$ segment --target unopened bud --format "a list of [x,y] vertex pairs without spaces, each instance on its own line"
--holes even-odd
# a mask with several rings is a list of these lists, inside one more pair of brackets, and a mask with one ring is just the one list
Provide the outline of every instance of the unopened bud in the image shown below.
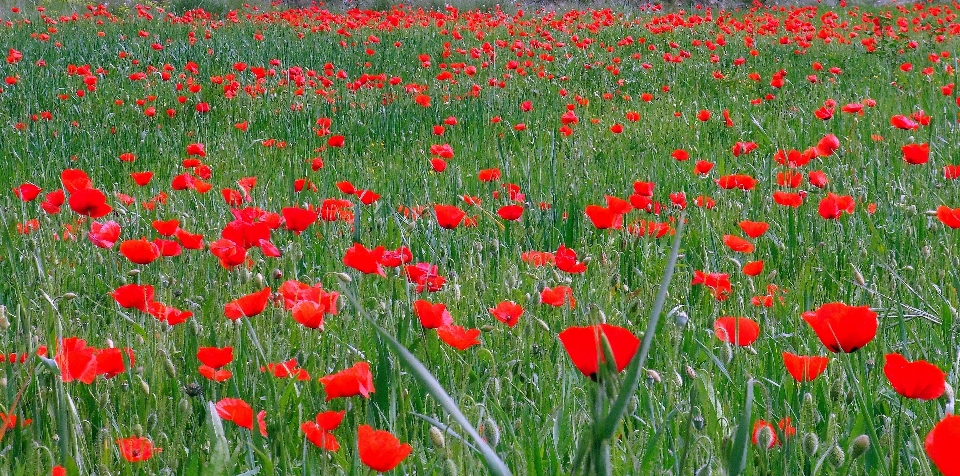
[[828,458],[829,463],[836,468],[839,468],[843,466],[845,462],[845,455],[843,451],[839,446],[835,445],[830,452]]
[[69,292],[64,294],[61,297],[61,299],[69,301],[74,299],[78,297],[77,293]]
[[866,283],[864,277],[856,267],[854,267],[853,270],[853,274],[855,282],[860,286],[865,286]]
[[443,466],[443,476],[458,476],[458,469],[455,462],[450,459],[445,459]]
[[689,378],[694,380],[698,377],[696,372],[691,366],[687,365],[685,368],[686,373]]
[[149,385],[141,378],[139,378],[139,382],[141,389],[144,393],[144,394],[149,396],[151,394]]
[[496,447],[499,441],[500,435],[500,431],[493,419],[488,417],[486,418],[482,427],[481,428],[481,435],[491,447]]
[[134,435],[138,436],[142,436],[144,435],[144,431],[142,426],[138,423],[135,423],[131,428],[131,433]]
[[345,273],[339,272],[337,272],[332,274],[340,281],[344,283],[351,283],[353,278],[349,275]]
[[773,432],[769,426],[763,424],[758,430],[756,436],[758,446],[763,449],[768,449],[773,446],[775,436]]
[[282,278],[283,276],[283,272],[279,268],[275,268],[272,272],[272,275],[273,279],[278,280]]
[[650,369],[645,370],[649,384],[659,384],[663,381],[660,375],[657,371]]
[[441,450],[445,449],[445,437],[443,432],[438,428],[432,425],[429,431],[429,436],[430,440],[436,448],[441,449]]
[[804,452],[808,457],[813,458],[816,454],[819,448],[819,437],[815,433],[809,432],[804,435],[802,439],[802,448]]
[[0,330],[5,330],[11,325],[8,319],[6,306],[0,304]]
[[870,445],[870,440],[868,436],[863,434],[854,439],[851,444],[849,451],[850,457],[853,460],[855,460],[861,456],[869,449]]
[[954,410],[955,400],[955,393],[953,388],[949,383],[945,383],[945,390],[941,397],[947,401],[946,406],[946,414],[953,414]]

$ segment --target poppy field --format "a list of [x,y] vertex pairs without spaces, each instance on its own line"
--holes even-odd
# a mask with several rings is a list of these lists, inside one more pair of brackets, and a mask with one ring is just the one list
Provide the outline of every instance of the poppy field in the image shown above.
[[960,475],[960,417],[953,415],[960,358],[960,92],[957,88],[960,4],[838,5],[662,8],[554,11],[508,6],[473,11],[396,6],[386,11],[262,5],[217,14],[159,6],[7,7],[0,15],[0,331],[0,475],[104,475],[537,474]]

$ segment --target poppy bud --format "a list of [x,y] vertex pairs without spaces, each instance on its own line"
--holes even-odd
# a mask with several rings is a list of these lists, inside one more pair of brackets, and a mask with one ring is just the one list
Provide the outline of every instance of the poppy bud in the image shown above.
[[5,330],[11,325],[8,319],[6,306],[0,304],[0,330]]
[[653,384],[660,384],[662,381],[660,374],[654,370],[650,369],[646,369],[646,373],[648,381],[648,384],[652,385]]
[[283,276],[283,272],[279,268],[275,268],[272,272],[272,275],[273,279],[278,280],[282,278]]
[[485,332],[489,332],[494,330],[495,328],[494,326],[487,324],[489,325],[484,325],[480,327],[481,331]]
[[445,448],[445,437],[443,431],[438,428],[432,425],[429,431],[429,436],[430,440],[437,449],[444,450]]
[[845,396],[844,387],[844,382],[839,378],[832,381],[831,382],[829,391],[831,400],[838,401]]
[[263,286],[264,284],[264,276],[260,273],[255,274],[255,279],[254,279],[258,286]]
[[64,294],[61,297],[61,299],[69,301],[75,299],[78,295],[72,292],[69,292]]
[[697,375],[696,371],[690,366],[688,364],[685,368],[686,373],[689,378],[694,380],[697,379]]
[[947,401],[946,408],[946,414],[953,414],[955,401],[955,395],[954,390],[949,383],[945,383],[945,390],[941,397]]
[[154,429],[157,423],[157,416],[155,413],[151,413],[147,418],[147,431],[151,433]]
[[182,398],[179,403],[178,406],[178,411],[182,414],[186,414],[190,411],[191,405],[188,399],[186,398]]
[[693,427],[698,431],[702,431],[705,427],[705,420],[702,415],[697,415],[693,418],[692,423]]
[[853,269],[854,281],[860,286],[865,286],[865,280],[863,276],[860,272],[855,266]]
[[444,459],[443,474],[445,476],[458,476],[458,469],[454,461],[450,459]]
[[495,422],[492,418],[488,417],[485,420],[483,425],[480,430],[481,435],[492,448],[496,447],[499,441],[500,435],[500,431]]
[[870,440],[868,436],[863,434],[854,439],[851,444],[849,451],[850,457],[853,460],[855,460],[861,456],[869,449],[870,445]]
[[773,433],[770,426],[764,425],[759,427],[755,437],[756,437],[757,445],[760,448],[765,450],[773,446],[773,443],[775,435]]
[[166,351],[161,351],[161,355],[163,359],[163,363],[168,376],[172,378],[176,378],[176,369],[174,365]]
[[840,447],[835,445],[830,452],[828,458],[829,463],[836,468],[840,468],[844,465],[846,457],[843,451]]
[[6,377],[2,377],[1,379],[0,377],[0,388],[6,388],[7,386],[7,381]]
[[196,397],[202,394],[202,388],[196,383],[190,383],[185,386],[184,390],[187,395],[191,397]]
[[804,435],[802,439],[802,448],[807,457],[812,458],[816,456],[817,451],[819,447],[819,437],[815,433],[809,432]]
[[138,422],[131,427],[131,433],[135,436],[143,436],[144,432],[143,428]]
[[344,283],[348,283],[352,282],[352,277],[345,273],[341,273],[337,272],[339,273],[333,273],[336,278],[340,281]]
[[128,271],[127,275],[132,277],[137,275],[140,274],[140,270],[138,269],[133,269],[129,271]]
[[148,384],[142,378],[139,378],[139,382],[141,389],[144,393],[144,394],[148,396],[151,395],[150,388]]

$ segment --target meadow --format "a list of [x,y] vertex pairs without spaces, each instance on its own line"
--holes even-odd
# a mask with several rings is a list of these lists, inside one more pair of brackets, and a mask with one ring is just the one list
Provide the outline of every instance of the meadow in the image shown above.
[[395,7],[384,11],[267,5],[212,14],[200,9],[172,12],[156,6],[5,9],[0,14],[0,286],[0,475],[157,475],[484,474],[960,475],[960,417],[952,416],[960,361],[960,99],[957,88],[960,4],[835,5],[715,8],[543,11],[514,6],[473,11]]

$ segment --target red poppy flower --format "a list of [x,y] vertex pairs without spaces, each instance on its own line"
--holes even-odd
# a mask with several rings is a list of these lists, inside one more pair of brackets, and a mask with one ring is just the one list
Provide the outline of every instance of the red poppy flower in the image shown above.
[[42,190],[41,188],[31,183],[24,183],[17,187],[13,188],[14,195],[18,198],[25,202],[29,202],[35,200]]
[[730,249],[735,252],[751,254],[755,249],[754,245],[750,242],[740,237],[733,235],[723,235],[723,243]]
[[148,305],[153,301],[155,291],[153,286],[149,285],[127,284],[117,288],[110,294],[121,307],[137,309],[146,313]]
[[147,312],[159,321],[172,326],[183,323],[193,315],[192,311],[185,311],[157,302],[152,302],[148,304]]
[[467,329],[453,324],[449,324],[442,327],[437,328],[437,334],[439,338],[447,344],[459,350],[464,350],[475,345],[481,344],[478,338],[481,332],[479,329]]
[[323,330],[323,320],[327,309],[323,304],[313,301],[300,301],[293,306],[292,311],[292,316],[294,320],[308,328]]
[[919,124],[908,117],[903,115],[893,115],[890,120],[890,124],[894,127],[905,130],[914,130],[919,128],[921,126]]
[[930,431],[925,440],[925,449],[927,454],[936,467],[946,476],[960,476],[960,454],[957,450],[960,446],[960,415],[948,415]]
[[743,174],[734,174],[720,177],[716,182],[719,187],[725,189],[733,189],[735,188],[747,191],[753,189],[756,185],[757,181],[749,175]]
[[744,264],[742,271],[745,275],[750,276],[756,276],[762,273],[764,266],[764,262],[759,260],[758,261],[754,261]]
[[206,156],[204,144],[200,143],[191,143],[193,144],[188,144],[186,148],[186,152],[188,156],[195,156],[204,157]]
[[752,444],[760,446],[759,436],[764,429],[768,430],[770,435],[769,441],[766,444],[768,449],[781,444],[777,435],[776,428],[771,424],[763,420],[757,420],[754,424],[752,435]]
[[404,268],[404,272],[409,282],[416,284],[416,292],[421,293],[425,289],[431,292],[436,292],[440,290],[447,280],[438,274],[438,266],[428,263],[418,263],[414,265],[409,265]]
[[119,448],[121,456],[129,462],[140,462],[148,460],[152,457],[154,452],[160,452],[160,448],[155,448],[150,440],[144,437],[131,436],[126,438],[117,438],[116,443]]
[[922,360],[911,362],[907,361],[902,355],[895,353],[885,355],[884,373],[896,392],[908,398],[927,400],[939,398],[945,392],[945,382],[946,374],[933,364]]
[[75,169],[66,169],[61,172],[61,182],[63,185],[63,190],[68,194],[72,194],[80,190],[92,187],[92,182],[87,174],[83,170]]
[[259,291],[243,296],[226,304],[224,308],[224,315],[231,320],[236,320],[242,317],[252,317],[258,315],[264,311],[272,291],[268,286]]
[[316,422],[312,421],[301,423],[301,430],[309,441],[319,448],[329,451],[334,452],[338,451],[340,447],[339,443],[331,431],[323,428]]
[[250,405],[242,399],[232,398],[222,398],[215,406],[217,413],[222,419],[234,422],[238,426],[252,430],[253,424],[253,411]]
[[699,175],[707,175],[712,169],[714,165],[713,163],[705,160],[698,160],[694,167],[694,172]]
[[711,289],[716,299],[720,301],[727,299],[732,291],[732,286],[729,280],[729,275],[725,273],[705,273],[701,271],[694,271],[694,277],[690,285],[701,284]]
[[816,154],[821,157],[826,157],[831,155],[839,148],[840,144],[839,139],[833,134],[827,134],[819,141],[815,148]]
[[218,369],[205,365],[198,366],[198,373],[202,376],[208,379],[219,383],[227,380],[232,377],[232,373],[230,370],[222,369]]
[[787,352],[783,352],[782,355],[785,367],[790,375],[798,382],[805,382],[814,380],[824,371],[829,362],[829,358],[818,356],[800,356]]
[[689,152],[683,149],[676,149],[671,153],[671,157],[678,161],[685,161],[689,159]]
[[774,154],[774,159],[778,164],[787,166],[792,168],[796,168],[804,166],[817,156],[816,149],[810,148],[802,152],[792,149],[788,151],[779,150]]
[[383,246],[379,246],[371,250],[358,243],[354,243],[352,248],[347,249],[342,261],[346,266],[353,268],[365,274],[375,274],[385,277],[385,273],[381,265],[381,261],[386,250]]
[[498,216],[504,220],[513,221],[519,220],[521,217],[524,209],[522,205],[505,205],[507,206],[500,207],[497,212]]
[[567,286],[557,286],[553,288],[545,288],[540,292],[541,303],[556,307],[562,307],[565,303],[569,303],[569,308],[574,309],[576,305],[576,301],[573,295],[573,290]]
[[748,221],[744,220],[744,221],[739,222],[739,226],[744,233],[751,238],[757,239],[761,236],[766,233],[769,228],[769,224],[765,222],[758,222]]
[[77,380],[87,384],[92,383],[96,376],[96,349],[91,347],[86,347],[86,342],[78,337],[69,337],[60,340],[54,359],[60,371],[61,378],[63,382],[68,383]]
[[482,182],[490,182],[498,180],[501,178],[501,171],[497,167],[492,169],[488,169],[480,170],[478,174],[478,180]]
[[434,304],[424,300],[416,300],[413,305],[414,311],[419,319],[422,326],[427,329],[436,329],[453,323],[453,319],[447,309],[445,304],[441,303]]
[[159,239],[159,238],[152,241],[156,245],[160,252],[161,256],[166,257],[172,257],[181,255],[182,250],[180,246],[176,241]]
[[359,190],[355,193],[357,197],[363,205],[370,205],[376,202],[381,196],[375,192],[371,190]]
[[818,213],[825,219],[839,219],[844,212],[852,214],[855,207],[855,202],[851,196],[841,196],[830,192],[827,196],[822,199],[818,208]]
[[826,348],[832,352],[853,352],[861,348],[868,343],[875,337],[878,326],[877,314],[870,310],[869,306],[851,306],[838,302],[824,304],[816,310],[802,313],[802,317],[812,328]]
[[411,251],[405,246],[401,246],[395,250],[385,250],[380,260],[380,264],[384,266],[395,268],[412,261],[413,257]]
[[587,205],[585,211],[585,213],[593,225],[598,229],[609,229],[611,228],[618,229],[622,227],[622,214],[608,207],[604,207],[597,205]]
[[159,258],[161,254],[159,247],[154,243],[142,238],[139,240],[126,240],[120,244],[119,250],[121,254],[133,263],[143,265],[148,264]]
[[360,459],[365,465],[378,472],[386,472],[393,469],[411,453],[412,447],[406,443],[401,444],[399,440],[389,432],[381,430],[375,430],[368,425],[361,425],[358,429],[358,454]]
[[903,157],[906,162],[910,164],[923,164],[929,162],[929,143],[916,144],[916,142],[902,146]]
[[326,402],[335,398],[350,397],[360,395],[366,398],[375,391],[373,383],[373,377],[368,363],[362,361],[349,368],[337,373],[328,375],[319,379],[324,388],[326,395]]
[[604,353],[601,347],[600,334],[604,335],[609,343],[614,358],[617,371],[622,372],[627,366],[639,347],[640,340],[625,328],[607,324],[601,324],[593,326],[577,327],[570,327],[559,334],[559,338],[575,366],[586,376],[594,378],[599,369],[599,364],[605,361]]
[[448,229],[454,229],[461,223],[466,215],[466,213],[457,207],[448,205],[441,205],[439,204],[434,206],[435,215],[439,226]]
[[283,207],[281,211],[287,230],[293,231],[297,235],[304,231],[318,219],[318,213],[311,210],[302,209],[298,207]]
[[282,363],[268,363],[266,367],[262,367],[259,369],[263,372],[268,370],[277,378],[286,378],[293,377],[300,381],[310,380],[310,375],[306,370],[298,367],[298,363],[296,358],[294,358]]
[[346,412],[344,411],[327,411],[317,414],[315,420],[318,426],[322,429],[328,431],[333,431],[340,425]]
[[92,188],[87,188],[75,191],[70,196],[68,203],[71,209],[78,214],[88,216],[92,218],[99,218],[108,214],[112,211],[112,207],[106,203],[106,197],[102,191]]
[[960,208],[952,209],[944,205],[942,205],[937,208],[936,213],[937,218],[945,225],[953,229],[960,228]]
[[724,342],[731,343],[738,346],[749,346],[759,338],[760,328],[756,322],[748,318],[742,317],[725,317],[717,318],[714,325],[714,331],[717,338]]
[[199,347],[197,353],[197,358],[201,363],[214,369],[218,369],[228,364],[234,359],[233,348],[229,347],[217,348],[219,347]]
[[960,179],[960,165],[944,165],[944,175],[945,179],[949,180],[953,180]]
[[179,228],[180,222],[176,219],[166,221],[158,220],[154,220],[151,225],[160,235],[165,236],[173,236]]
[[435,172],[440,173],[446,170],[447,166],[448,166],[447,162],[443,159],[439,158],[431,158],[430,163],[431,167]]
[[578,256],[576,251],[561,244],[556,252],[554,256],[554,262],[558,269],[565,272],[573,274],[579,274],[585,272],[587,268],[585,263],[577,261]]
[[494,308],[490,308],[489,311],[496,319],[512,328],[517,324],[520,317],[523,314],[524,310],[521,306],[511,301],[502,301]]
[[45,195],[44,200],[41,204],[41,208],[48,214],[56,214],[61,211],[61,207],[65,201],[65,195],[63,189],[58,189]]

